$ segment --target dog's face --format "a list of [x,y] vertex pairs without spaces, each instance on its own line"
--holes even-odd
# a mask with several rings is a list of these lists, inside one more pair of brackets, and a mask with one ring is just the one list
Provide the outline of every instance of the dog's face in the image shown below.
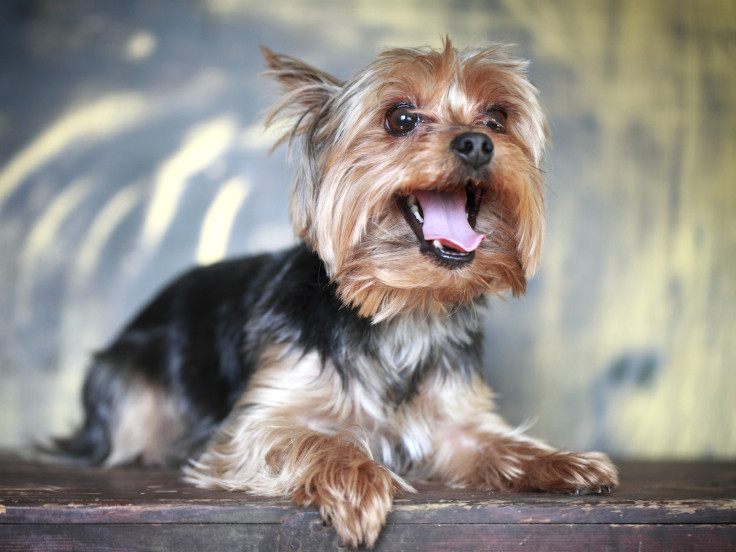
[[545,141],[545,125],[535,89],[525,75],[526,63],[515,60],[498,47],[456,51],[447,40],[442,51],[400,49],[388,51],[345,84],[294,59],[264,51],[272,72],[287,92],[270,119],[285,117],[291,122],[285,139],[301,138],[303,158],[299,164],[290,213],[297,232],[322,258],[342,300],[377,321],[417,308],[433,314],[491,293],[522,293],[540,258],[544,218],[543,182],[539,164]]

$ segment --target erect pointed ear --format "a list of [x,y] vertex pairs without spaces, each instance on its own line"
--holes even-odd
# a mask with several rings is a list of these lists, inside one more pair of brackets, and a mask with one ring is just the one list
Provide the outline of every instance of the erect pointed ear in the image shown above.
[[276,123],[280,126],[280,137],[273,147],[288,141],[290,154],[294,155],[294,147],[301,140],[301,151],[303,156],[296,176],[291,202],[291,216],[296,235],[306,237],[310,230],[314,217],[315,199],[320,179],[316,162],[316,152],[326,139],[325,123],[330,101],[341,93],[343,84],[336,78],[293,57],[277,54],[266,48],[260,47],[269,68],[265,75],[274,78],[280,86],[282,97],[266,116],[265,124],[269,126]]
[[263,75],[272,77],[278,82],[284,95],[268,116],[266,123],[270,124],[274,119],[284,116],[303,114],[323,105],[332,97],[341,90],[342,82],[327,73],[317,69],[295,58],[275,53],[262,45],[261,50],[270,70]]

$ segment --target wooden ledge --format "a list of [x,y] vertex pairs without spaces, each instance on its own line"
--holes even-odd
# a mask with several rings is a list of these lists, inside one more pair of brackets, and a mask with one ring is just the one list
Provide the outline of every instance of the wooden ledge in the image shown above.
[[[736,463],[620,462],[622,486],[608,496],[576,496],[535,493],[520,494],[493,492],[459,491],[435,485],[417,485],[418,493],[399,498],[375,549],[383,551],[406,550],[569,550],[736,550]],[[196,489],[182,482],[178,471],[134,468],[84,469],[29,463],[11,455],[0,456],[0,550],[265,550],[344,550],[332,529],[323,527],[315,510],[296,507],[287,501],[251,496],[242,493]]]

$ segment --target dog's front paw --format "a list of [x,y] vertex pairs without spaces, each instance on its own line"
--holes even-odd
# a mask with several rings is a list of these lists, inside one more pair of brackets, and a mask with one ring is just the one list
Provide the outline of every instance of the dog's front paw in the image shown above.
[[330,519],[339,535],[347,545],[356,547],[362,544],[370,548],[374,545],[392,507],[395,492],[393,480],[388,470],[376,464],[375,466],[364,465],[351,473],[343,473],[337,477],[343,481],[334,488],[328,490],[329,496],[322,499],[320,509],[323,519]]
[[314,466],[310,473],[305,474],[304,483],[294,494],[295,503],[303,505],[317,505],[324,521],[333,525],[337,533],[346,545],[356,547],[364,545],[370,549],[374,544],[392,507],[394,498],[406,484],[385,467],[365,456],[353,452],[344,458],[334,457],[324,464]]
[[616,467],[605,454],[593,452],[587,453],[561,452],[555,452],[540,457],[530,462],[526,469],[526,477],[533,488],[540,491],[567,492],[575,494],[588,494],[592,493],[601,494],[609,492],[618,485],[618,471]]

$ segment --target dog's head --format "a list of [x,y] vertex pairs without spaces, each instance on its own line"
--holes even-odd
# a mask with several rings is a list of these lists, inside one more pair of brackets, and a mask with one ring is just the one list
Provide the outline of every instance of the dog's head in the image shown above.
[[535,87],[527,80],[525,62],[512,58],[500,45],[457,51],[447,39],[442,50],[418,49],[391,49],[345,83],[296,59],[264,50],[271,74],[286,92],[266,122],[285,120],[288,129],[281,140],[302,145],[291,205],[291,216],[296,232],[322,258],[343,302],[377,321],[419,308],[430,314],[450,309],[486,294],[523,293],[539,262],[544,224],[544,197],[540,160],[545,144],[545,123]]

